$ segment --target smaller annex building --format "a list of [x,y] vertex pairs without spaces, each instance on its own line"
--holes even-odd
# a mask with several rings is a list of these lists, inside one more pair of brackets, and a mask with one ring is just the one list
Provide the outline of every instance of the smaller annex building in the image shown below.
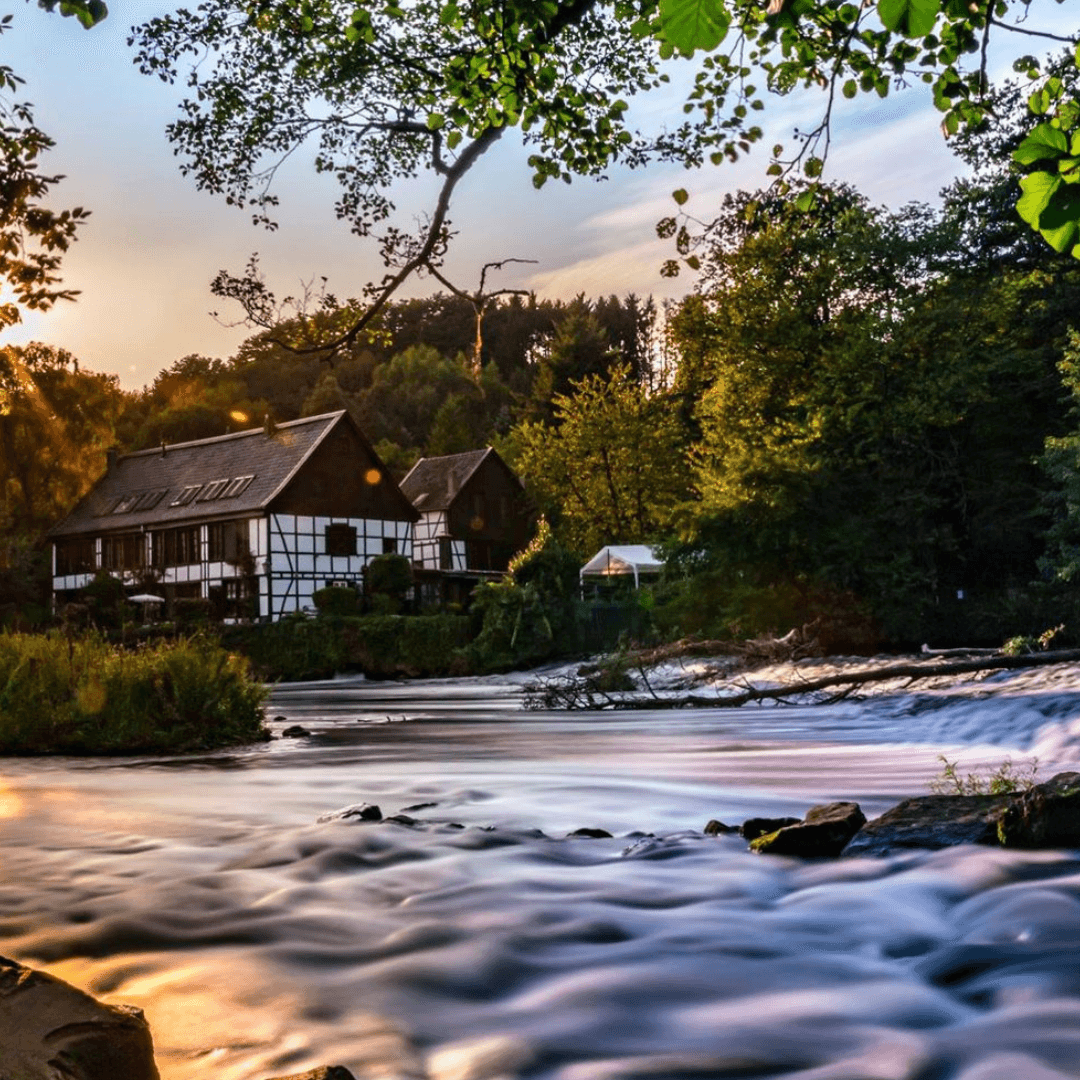
[[445,456],[421,458],[401,482],[401,489],[420,515],[413,534],[413,558],[422,586],[426,579],[429,590],[437,586],[443,600],[464,601],[477,581],[505,573],[514,554],[526,547],[531,536],[532,514],[521,481],[492,447]]
[[95,486],[49,534],[53,547],[53,590],[58,603],[73,598],[99,571],[106,570],[137,590],[151,589],[169,601],[199,597],[210,601],[218,617],[245,616],[275,620],[288,613],[311,607],[313,592],[330,584],[361,585],[365,566],[374,556],[393,551],[412,558],[412,527],[419,516],[348,413],[344,410],[257,429],[111,457],[107,470]]

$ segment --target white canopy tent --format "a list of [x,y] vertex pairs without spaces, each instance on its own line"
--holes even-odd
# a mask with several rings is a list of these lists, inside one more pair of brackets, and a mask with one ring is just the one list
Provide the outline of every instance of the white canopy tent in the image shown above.
[[633,575],[635,588],[639,587],[641,574],[658,574],[664,565],[652,548],[645,545],[608,545],[595,554],[582,568],[578,574],[583,586],[587,577],[596,578],[609,578],[614,576]]

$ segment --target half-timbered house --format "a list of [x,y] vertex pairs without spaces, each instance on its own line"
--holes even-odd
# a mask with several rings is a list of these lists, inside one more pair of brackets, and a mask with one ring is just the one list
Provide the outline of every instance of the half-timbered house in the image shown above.
[[111,457],[106,473],[63,521],[52,529],[54,594],[59,603],[72,598],[102,569],[120,578],[133,589],[151,588],[170,601],[185,597],[208,599],[221,615],[247,615],[274,620],[285,614],[311,608],[314,591],[331,584],[360,586],[366,564],[376,555],[394,551],[412,557],[412,528],[419,515],[402,493],[372,447],[346,412],[340,411],[258,429]]
[[[513,555],[527,545],[530,536],[531,514],[521,482],[492,447],[458,454],[420,459],[401,483],[401,489],[420,514],[413,536],[413,564],[428,575],[437,570],[443,582],[442,598],[462,598],[470,586],[488,574],[494,576],[506,571]],[[460,578],[464,588],[456,591],[445,587],[455,577]]]

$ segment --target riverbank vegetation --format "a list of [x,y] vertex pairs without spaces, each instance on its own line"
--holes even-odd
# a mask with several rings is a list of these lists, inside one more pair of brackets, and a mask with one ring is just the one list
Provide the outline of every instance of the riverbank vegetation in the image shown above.
[[262,722],[266,688],[252,679],[247,661],[201,636],[151,644],[131,649],[112,645],[94,632],[74,637],[54,631],[46,634],[0,633],[0,754],[126,754],[189,752],[258,741],[266,737]]
[[360,672],[375,678],[420,677],[471,673],[472,668],[465,651],[470,639],[468,616],[443,613],[425,616],[381,615],[356,616],[328,614],[313,618],[303,616],[287,617],[273,624],[222,627],[222,638],[227,647],[248,657],[255,672],[263,679],[291,681],[329,678],[340,672]]

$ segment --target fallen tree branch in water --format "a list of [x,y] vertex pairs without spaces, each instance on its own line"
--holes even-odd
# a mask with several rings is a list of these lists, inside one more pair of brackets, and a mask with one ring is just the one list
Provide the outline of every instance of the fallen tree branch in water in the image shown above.
[[598,689],[595,680],[576,676],[566,679],[550,679],[527,687],[525,706],[531,709],[599,710],[608,709],[624,709],[736,708],[756,702],[785,700],[825,690],[835,691],[816,703],[829,704],[848,698],[859,686],[905,677],[909,683],[932,677],[978,673],[985,671],[1027,668],[1080,660],[1080,648],[1017,656],[988,656],[956,661],[913,661],[872,669],[834,674],[783,686],[755,687],[743,679],[741,692],[721,696],[685,695],[674,697],[625,697],[608,690]]

